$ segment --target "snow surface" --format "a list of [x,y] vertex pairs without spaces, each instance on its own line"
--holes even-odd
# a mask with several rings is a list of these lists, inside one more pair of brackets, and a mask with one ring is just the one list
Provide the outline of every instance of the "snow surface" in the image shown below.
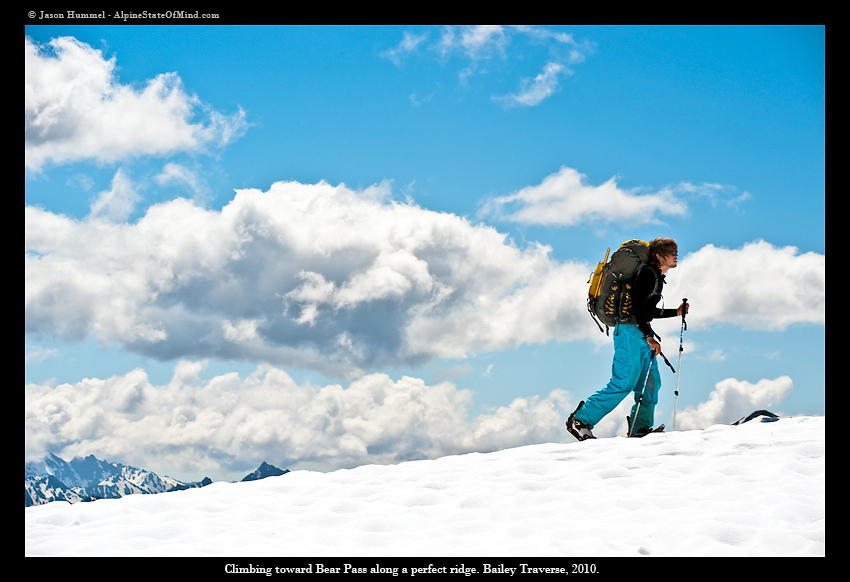
[[540,444],[484,454],[476,453],[385,466],[372,465],[326,473],[298,471],[253,482],[216,483],[200,489],[74,504],[57,502],[25,509],[25,553],[29,556],[204,556],[251,557],[540,556],[825,556],[825,417],[795,417],[767,423],[757,419],[738,426],[716,425],[703,430],[654,434],[641,439],[613,438],[563,444]]

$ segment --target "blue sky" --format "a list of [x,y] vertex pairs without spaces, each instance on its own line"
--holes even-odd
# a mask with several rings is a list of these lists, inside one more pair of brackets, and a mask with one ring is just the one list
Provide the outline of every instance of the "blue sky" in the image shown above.
[[[238,477],[265,461],[282,467],[327,469],[550,441],[575,442],[562,428],[567,413],[609,379],[612,346],[585,311],[586,277],[607,250],[631,238],[673,237],[679,244],[680,266],[667,275],[666,306],[692,301],[681,364],[678,428],[700,428],[763,408],[786,414],[824,414],[825,212],[825,27],[395,26],[391,27],[91,26],[26,26],[26,356],[25,371],[27,456],[95,454],[184,479]],[[655,422],[671,425],[676,377],[666,368]],[[676,367],[680,321],[657,323],[665,353]],[[596,429],[600,436],[619,434],[624,414],[618,409]]]

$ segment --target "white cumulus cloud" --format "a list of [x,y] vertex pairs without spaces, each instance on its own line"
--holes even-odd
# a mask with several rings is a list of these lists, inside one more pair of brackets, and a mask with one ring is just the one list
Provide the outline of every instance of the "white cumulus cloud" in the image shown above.
[[[278,182],[267,191],[241,190],[222,210],[209,210],[183,198],[153,205],[133,224],[101,219],[98,213],[79,221],[35,207],[25,208],[25,331],[79,341],[92,337],[150,357],[243,359],[298,366],[348,378],[384,366],[420,364],[434,358],[454,358],[526,344],[593,338],[596,330],[585,310],[589,265],[552,259],[549,248],[537,244],[520,248],[492,227],[394,200],[386,183],[355,192],[343,185]],[[682,257],[664,290],[670,306],[687,296],[692,306],[689,320],[694,325],[730,324],[754,329],[781,330],[793,324],[825,324],[825,256],[757,241],[734,250],[708,246]]]
[[[95,215],[79,221],[31,206],[25,209],[25,331],[79,341],[92,337],[151,357],[244,359],[297,366],[350,377],[385,366],[419,364],[433,358],[453,358],[530,343],[593,338],[595,329],[585,310],[589,265],[553,260],[548,247],[533,244],[521,249],[492,227],[393,200],[385,183],[358,192],[341,185],[279,182],[266,191],[242,190],[222,210],[209,210],[182,198],[154,205],[134,224],[102,220]],[[688,296],[693,325],[731,324],[754,329],[781,330],[792,324],[825,324],[825,264],[823,255],[757,241],[734,250],[708,246],[682,257],[664,292],[671,305]]]
[[204,362],[182,361],[176,366],[172,380],[167,385],[152,385],[143,369],[104,379],[87,379],[73,384],[25,386],[25,430],[28,460],[49,451],[68,456],[93,454],[189,480],[206,476],[239,478],[265,460],[281,467],[335,469],[369,463],[387,463],[571,439],[562,426],[570,404],[567,394],[556,390],[548,396],[518,399],[509,405],[474,417],[468,415],[472,394],[447,381],[428,386],[422,379],[404,376],[396,381],[381,373],[363,376],[346,386],[299,384],[281,369],[263,365],[244,378],[233,372],[200,381]]
[[113,162],[142,155],[162,155],[197,150],[211,144],[224,144],[236,138],[245,129],[244,112],[227,115],[211,110],[196,97],[185,92],[180,79],[175,73],[162,73],[141,87],[121,84],[115,73],[116,59],[105,59],[102,52],[71,37],[59,37],[42,46],[25,37],[25,168],[38,171],[49,163],[59,164],[82,160]]
[[135,224],[104,221],[95,216],[76,221],[35,207],[26,207],[25,312],[27,330],[77,340],[92,337],[156,358],[238,358],[318,369],[326,373],[355,375],[380,366],[420,363],[434,357],[463,357],[469,353],[499,349],[524,343],[583,337],[594,331],[585,319],[586,265],[553,261],[547,247],[535,245],[520,249],[495,229],[452,215],[392,201],[388,186],[382,184],[358,193],[342,185],[274,183],[268,191],[242,190],[221,211],[207,210],[183,198],[151,206]]
[[719,423],[728,424],[736,421],[757,410],[766,409],[779,415],[780,411],[776,409],[788,396],[793,386],[792,379],[786,375],[773,379],[762,379],[755,383],[729,378],[718,382],[708,400],[695,407],[691,407],[677,412],[677,429],[687,430],[704,428]]
[[661,215],[681,216],[687,212],[687,205],[670,189],[666,188],[654,193],[641,194],[633,190],[625,190],[618,186],[615,177],[600,185],[587,184],[587,176],[570,167],[563,167],[556,172],[546,177],[540,184],[523,188],[513,194],[494,198],[486,202],[481,211],[487,215],[494,215],[506,220],[529,224],[572,226],[587,223],[628,222],[633,224],[658,222]]
[[801,253],[796,247],[777,247],[762,240],[749,243],[738,249],[730,249],[708,245],[681,258],[679,267],[671,273],[670,282],[665,288],[665,297],[677,298],[688,297],[693,309],[687,318],[696,325],[724,323],[762,330],[781,331],[794,324],[825,325],[825,255],[812,252]]

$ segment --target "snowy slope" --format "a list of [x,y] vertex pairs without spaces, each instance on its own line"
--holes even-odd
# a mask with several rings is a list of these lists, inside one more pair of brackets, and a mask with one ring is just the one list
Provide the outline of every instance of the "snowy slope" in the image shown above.
[[714,426],[704,430],[651,435],[643,439],[614,438],[564,444],[542,444],[483,454],[468,454],[387,466],[368,466],[328,473],[298,471],[257,481],[213,484],[201,489],[74,504],[54,503],[25,509],[25,551],[27,555],[104,556],[311,556],[825,556],[825,417],[796,417],[768,423],[753,421],[737,426]]

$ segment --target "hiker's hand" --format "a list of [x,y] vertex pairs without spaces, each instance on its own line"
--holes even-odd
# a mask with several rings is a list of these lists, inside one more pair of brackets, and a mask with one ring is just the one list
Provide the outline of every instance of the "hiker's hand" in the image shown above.
[[646,340],[653,352],[653,355],[656,356],[661,352],[661,345],[655,338],[649,337]]
[[688,303],[683,302],[677,309],[677,315],[679,316],[683,316],[683,308],[684,310],[684,315],[688,315],[689,309],[690,304]]

